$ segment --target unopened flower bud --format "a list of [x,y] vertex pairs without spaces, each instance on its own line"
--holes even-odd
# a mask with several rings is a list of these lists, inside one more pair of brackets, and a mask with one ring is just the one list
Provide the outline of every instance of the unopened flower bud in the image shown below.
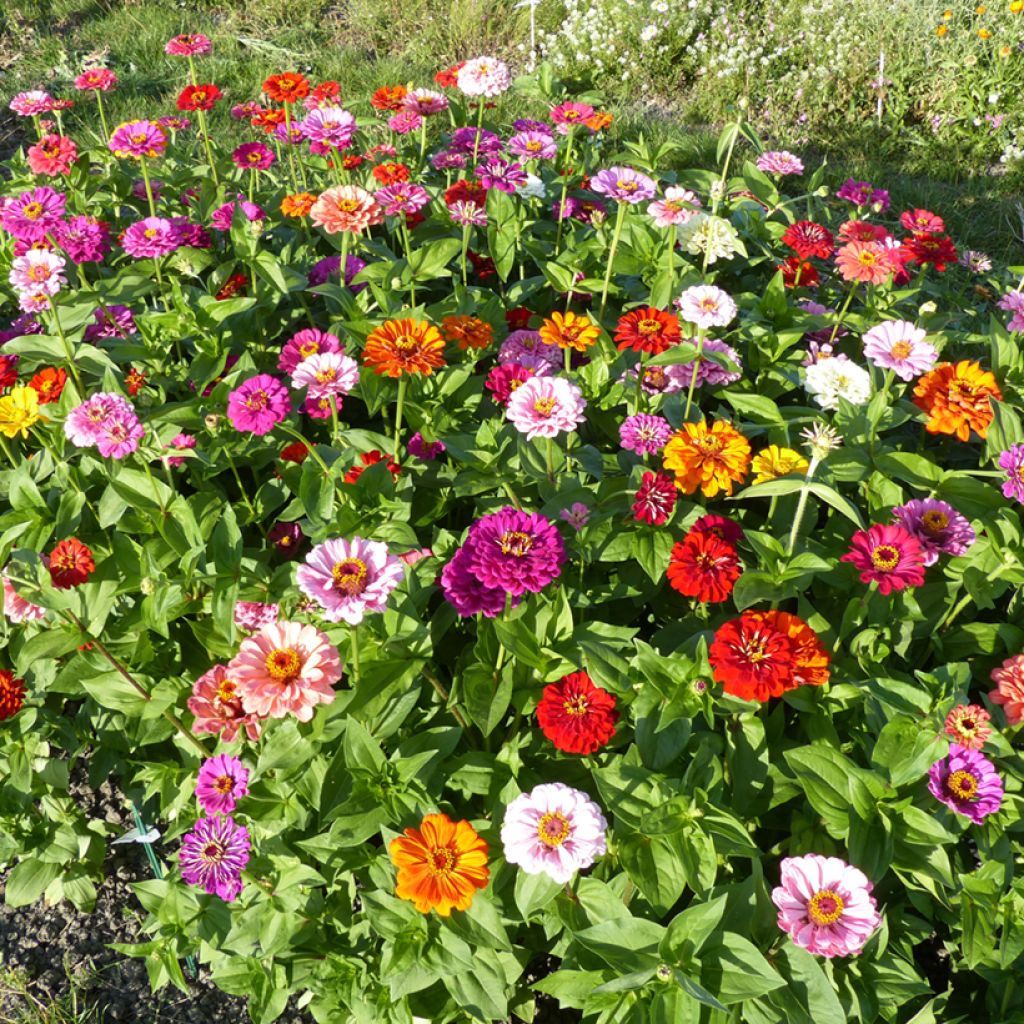
[[212,433],[216,433],[218,429],[221,417],[217,414],[209,414],[203,418],[206,429]]
[[150,577],[144,577],[140,582],[140,591],[145,596],[151,596],[155,591],[155,583]]

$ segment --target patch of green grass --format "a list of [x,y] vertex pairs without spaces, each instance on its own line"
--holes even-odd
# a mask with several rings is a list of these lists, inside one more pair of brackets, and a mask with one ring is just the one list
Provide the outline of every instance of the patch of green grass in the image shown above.
[[0,969],[0,1024],[103,1024],[100,1008],[89,1003],[86,994],[90,979],[90,975],[68,971],[66,966],[68,984],[64,993],[58,994],[35,994],[27,977],[21,972],[9,969]]

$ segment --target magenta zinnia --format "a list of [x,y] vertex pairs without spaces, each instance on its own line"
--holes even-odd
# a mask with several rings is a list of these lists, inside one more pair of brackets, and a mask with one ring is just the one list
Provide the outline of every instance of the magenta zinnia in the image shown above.
[[980,753],[954,743],[950,745],[949,755],[933,764],[929,770],[929,790],[934,797],[958,813],[967,816],[976,824],[981,824],[986,817],[999,811],[1003,798],[1003,784],[992,763]]
[[240,431],[249,431],[258,436],[264,435],[285,419],[291,410],[291,401],[286,387],[273,376],[261,374],[246,381],[228,395],[227,414],[233,426]]
[[192,830],[184,836],[179,857],[182,877],[187,883],[201,888],[207,893],[229,902],[237,898],[242,889],[241,873],[249,860],[250,840],[248,831],[243,825],[237,825],[231,817],[219,816],[199,819]]
[[866,531],[857,531],[852,538],[850,551],[839,560],[849,562],[859,570],[861,581],[865,583],[877,582],[880,594],[886,595],[893,591],[921,585],[924,581],[925,552],[916,537],[901,526],[874,524]]
[[238,758],[227,754],[220,754],[205,761],[200,769],[197,782],[196,793],[200,806],[205,814],[229,814],[234,811],[238,799],[248,794],[248,784],[249,773]]
[[470,550],[469,568],[479,581],[487,587],[497,588],[516,596],[529,592],[538,592],[560,575],[566,555],[563,541],[555,526],[542,516],[522,511],[507,506],[500,511],[483,517],[470,528],[466,543]]

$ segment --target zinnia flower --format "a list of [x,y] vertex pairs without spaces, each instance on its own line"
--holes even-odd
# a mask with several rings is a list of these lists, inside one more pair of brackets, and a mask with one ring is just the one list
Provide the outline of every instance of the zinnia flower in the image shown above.
[[14,199],[0,203],[0,227],[20,241],[31,244],[43,241],[49,233],[58,231],[65,213],[66,195],[56,192],[48,186],[42,186],[20,194]]
[[109,92],[118,84],[118,76],[113,71],[103,67],[87,69],[76,77],[73,84],[76,89],[83,91]]
[[840,400],[845,400],[855,405],[865,405],[871,397],[871,380],[868,371],[844,357],[838,356],[819,360],[805,369],[805,386],[807,391],[823,409],[836,410],[840,407]]
[[266,625],[276,621],[279,613],[279,605],[248,601],[237,601],[234,606],[233,620],[236,627],[244,631],[254,632]]
[[541,515],[528,513],[509,506],[477,520],[470,528],[465,546],[470,550],[469,565],[474,575],[487,587],[499,588],[516,597],[528,592],[537,593],[559,576],[566,557],[564,543],[555,526]]
[[291,400],[286,386],[269,374],[260,374],[244,382],[228,395],[227,415],[236,430],[252,432],[255,436],[263,436],[285,419],[291,410]]
[[176,107],[182,111],[211,111],[219,100],[223,97],[223,93],[215,84],[207,83],[206,84],[188,85],[183,89],[177,98]]
[[758,484],[790,475],[805,475],[810,463],[798,452],[790,448],[777,446],[773,444],[766,447],[754,457],[751,466],[755,474],[753,483]]
[[363,352],[363,364],[372,367],[376,374],[397,377],[407,374],[430,374],[434,370],[444,366],[444,341],[437,328],[425,321],[408,318],[387,321],[368,335]]
[[145,120],[136,120],[122,123],[113,131],[107,147],[118,157],[135,159],[156,158],[162,155],[166,149],[167,143],[166,135],[158,124]]
[[615,166],[598,172],[591,180],[590,185],[591,190],[618,202],[634,205],[653,199],[656,193],[656,183],[648,176],[629,167]]
[[330,539],[313,548],[297,571],[296,578],[300,590],[324,609],[325,618],[333,622],[343,621],[358,626],[367,612],[385,612],[389,595],[403,580],[402,562],[390,554],[386,544],[356,536],[349,540],[341,538]]
[[262,91],[272,100],[279,103],[287,104],[294,103],[307,97],[310,91],[310,83],[303,75],[291,72],[286,72],[269,76],[262,85]]
[[203,813],[208,815],[219,814],[229,814],[234,811],[238,799],[248,794],[248,784],[249,772],[237,757],[225,754],[221,754],[205,760],[199,771],[196,790],[196,795]]
[[671,425],[663,417],[645,414],[636,414],[628,417],[619,427],[621,447],[642,456],[655,453],[663,449],[673,433]]
[[11,582],[5,574],[0,574],[0,580],[3,590],[3,612],[9,621],[18,624],[28,621],[37,621],[46,617],[46,609],[30,602],[18,594]]
[[478,317],[465,315],[453,315],[444,317],[441,326],[441,331],[446,341],[457,343],[460,350],[487,348],[492,343],[494,334],[492,326]]
[[635,520],[657,526],[663,525],[673,513],[678,493],[673,476],[657,472],[645,472],[632,504],[632,508]]
[[25,694],[25,688],[24,679],[16,678],[11,670],[0,670],[0,722],[8,720],[18,713],[23,705],[23,701]]
[[681,186],[670,186],[665,189],[664,199],[654,201],[647,207],[647,213],[653,220],[656,227],[663,228],[684,224],[693,218],[702,205],[701,201],[695,193]]
[[1024,720],[1024,654],[1018,654],[1004,661],[1001,666],[992,670],[990,677],[996,684],[996,689],[988,693],[990,702],[1003,706],[1008,725],[1015,726]]
[[598,857],[606,852],[605,834],[608,824],[597,805],[584,793],[561,783],[540,784],[530,792],[521,794],[507,806],[501,830],[501,838],[506,862],[518,865],[529,875],[545,874],[559,884],[567,884],[577,872],[590,867]]
[[682,541],[675,544],[671,552],[667,575],[670,585],[679,593],[705,603],[717,603],[727,600],[743,570],[734,546],[709,532],[690,532]]
[[789,225],[780,240],[794,251],[800,260],[804,261],[813,257],[828,258],[835,249],[835,241],[831,232],[823,226],[812,221],[802,220]]
[[680,341],[681,335],[678,318],[673,314],[650,307],[641,307],[623,315],[619,320],[614,337],[620,351],[628,349],[637,352],[659,354]]
[[860,530],[855,533],[851,541],[851,550],[841,557],[839,561],[850,562],[859,570],[861,583],[877,582],[880,594],[887,595],[893,590],[899,590],[923,584],[925,577],[925,552],[917,538],[902,526],[874,524],[866,531]]
[[750,465],[751,447],[746,438],[726,421],[716,421],[709,426],[705,421],[695,423],[688,422],[669,440],[664,450],[664,468],[675,473],[676,485],[684,494],[692,494],[699,488],[705,497],[715,497],[720,491],[731,496],[734,483],[742,483]]
[[1002,491],[1005,497],[1014,499],[1020,503],[1024,503],[1024,442],[1013,445],[999,455],[998,466],[1007,473],[1007,478],[1002,487]]
[[298,365],[292,375],[292,385],[296,388],[307,388],[308,398],[317,399],[329,396],[342,396],[347,394],[358,384],[359,376],[358,365],[354,359],[340,352],[323,352],[309,356]]
[[223,742],[232,743],[236,738],[243,727],[250,740],[256,740],[260,733],[259,716],[246,713],[237,691],[237,684],[226,666],[218,663],[197,679],[193,685],[193,691],[187,702],[188,709],[195,717],[193,732],[219,734]]
[[165,44],[164,52],[169,55],[185,56],[186,57],[210,54],[212,47],[212,42],[206,35],[199,33],[193,34],[182,34],[174,37]]
[[27,150],[27,161],[33,174],[49,176],[68,175],[78,156],[77,146],[71,138],[54,134],[48,134],[41,137],[38,142]]
[[783,859],[780,866],[780,886],[773,889],[772,899],[778,910],[778,925],[796,944],[813,954],[828,957],[857,955],[880,924],[875,900],[871,895],[872,885],[860,870],[835,857],[808,854],[799,857]]
[[533,376],[524,382],[511,393],[506,406],[506,414],[510,422],[530,439],[541,437],[549,438],[574,430],[585,421],[584,410],[587,404],[578,385],[564,378],[549,376]]
[[863,337],[865,355],[875,366],[891,370],[902,380],[909,381],[933,368],[937,358],[937,350],[924,340],[927,332],[906,321],[885,321],[865,333]]
[[356,129],[356,119],[351,113],[336,105],[326,105],[311,110],[298,125],[304,136],[312,142],[338,149],[344,149],[351,145]]
[[556,345],[563,350],[570,348],[582,353],[597,342],[601,329],[587,317],[571,312],[562,313],[557,311],[544,321],[539,329],[540,338],[548,345]]
[[42,249],[31,249],[12,260],[9,281],[15,289],[24,292],[42,293],[48,295],[56,295],[67,282],[64,272],[66,261],[58,254]]
[[728,621],[717,630],[709,651],[709,657],[716,680],[722,683],[726,693],[747,700],[764,701],[802,685],[822,685],[828,680],[830,659],[815,632],[797,616],[781,611],[762,612],[747,610],[738,618]]
[[[257,142],[249,142],[238,146],[232,153],[232,162],[240,168],[261,171],[269,169],[276,159],[273,151],[263,143]],[[282,212],[288,215],[284,202],[282,202]],[[286,200],[290,199],[294,200],[295,197],[286,197]],[[310,197],[310,206],[314,200]]]
[[[451,560],[443,567],[440,578],[440,584],[444,597],[460,616],[467,617],[482,613],[487,618],[495,618],[505,610],[507,598],[506,591],[500,587],[490,586],[483,584],[472,570],[472,547],[467,543],[458,548]],[[513,606],[519,599],[513,598]]]
[[76,538],[72,537],[57,543],[48,556],[47,562],[52,584],[56,589],[67,589],[79,586],[86,582],[96,568],[91,549]]
[[949,504],[937,499],[914,499],[901,506],[893,507],[894,522],[912,534],[918,541],[923,549],[926,566],[934,564],[941,553],[957,556],[964,554],[976,539],[976,535],[968,520]]
[[493,98],[507,91],[511,85],[511,77],[507,64],[493,57],[482,56],[465,62],[457,73],[457,86],[466,96]]
[[963,748],[971,750],[981,750],[992,733],[991,727],[987,724],[991,717],[988,711],[978,705],[969,705],[959,704],[950,711],[945,720],[944,732]]
[[968,441],[972,429],[984,440],[987,435],[988,428],[994,417],[991,402],[1001,400],[1003,395],[993,374],[982,369],[980,363],[966,360],[957,363],[942,363],[921,378],[914,390],[913,403],[929,415],[926,425],[927,432],[955,435],[962,441]]
[[309,211],[312,225],[323,228],[326,233],[331,234],[347,231],[357,234],[372,226],[383,222],[384,214],[371,193],[356,185],[343,185],[328,189],[320,195]]
[[933,764],[929,770],[929,790],[935,798],[944,803],[957,813],[967,816],[974,824],[981,824],[986,817],[999,811],[1003,798],[1003,784],[992,763],[980,753],[954,743],[950,745],[949,755]]
[[170,253],[179,248],[181,241],[179,233],[172,221],[159,217],[148,217],[131,225],[122,233],[121,244],[127,254],[135,258],[156,258]]
[[419,828],[406,828],[402,836],[391,841],[389,848],[390,857],[397,870],[396,896],[411,901],[419,912],[426,914],[435,909],[443,917],[450,916],[452,909],[467,910],[476,891],[486,887],[489,875],[487,864],[488,846],[467,821],[454,822],[445,814],[428,814],[423,819]]
[[325,634],[311,625],[285,621],[279,621],[265,626],[256,634],[243,640],[238,652],[228,665],[228,671],[236,685],[245,712],[262,717],[282,718],[292,713],[301,722],[310,722],[317,704],[330,704],[336,697],[332,686],[342,677],[338,652]]
[[886,282],[897,267],[886,248],[880,242],[870,241],[852,241],[840,248],[836,260],[836,266],[844,280],[850,282],[863,282],[873,285],[880,285]]
[[803,162],[795,155],[787,151],[766,151],[758,156],[756,164],[757,169],[763,172],[776,174],[781,176],[802,174],[804,170]]
[[701,285],[686,288],[677,301],[681,318],[699,328],[708,329],[715,326],[726,326],[737,316],[737,307],[731,297],[721,289],[710,285]]
[[594,685],[587,672],[581,670],[562,677],[558,682],[546,686],[536,709],[538,723],[544,735],[560,752],[591,755],[607,744],[613,737],[619,716],[614,695]]
[[182,877],[188,884],[202,888],[205,892],[231,903],[242,891],[241,872],[249,861],[250,841],[249,831],[243,826],[236,824],[231,816],[219,816],[199,819],[191,831],[183,837],[179,860]]
[[39,399],[36,391],[31,387],[14,387],[9,393],[0,398],[0,433],[9,438],[14,438],[20,434],[22,438],[27,438],[31,427],[40,420],[44,418],[39,411]]

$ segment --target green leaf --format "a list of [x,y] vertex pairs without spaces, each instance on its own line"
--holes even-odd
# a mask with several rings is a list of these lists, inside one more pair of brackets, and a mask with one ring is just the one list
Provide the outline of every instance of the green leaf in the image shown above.
[[465,706],[472,720],[481,730],[485,736],[490,734],[503,719],[511,701],[513,686],[512,672],[502,671],[496,678],[492,667],[477,663],[469,667],[462,675],[462,687],[465,700]]
[[702,956],[703,966],[701,973],[701,982],[725,1005],[759,997],[783,986],[787,983],[771,966],[759,950],[749,940],[734,932],[725,932],[719,946],[705,950]]
[[664,960],[687,962],[699,953],[709,938],[716,933],[726,909],[727,899],[725,894],[704,902],[695,902],[675,916],[670,923],[660,949],[661,954]]
[[657,966],[658,962],[657,951],[665,932],[664,928],[654,922],[642,918],[626,917],[600,923],[578,931],[573,935],[573,941],[594,953],[616,970],[625,973],[643,970],[652,965]]
[[686,886],[687,876],[683,861],[682,835],[649,837],[639,833],[630,833],[619,839],[618,852],[622,865],[631,879],[645,898],[659,914],[665,913],[676,903]]
[[873,814],[876,802],[871,790],[862,778],[864,773],[838,751],[823,743],[789,750],[784,753],[785,760],[796,776],[810,803],[822,818],[829,832],[837,838],[844,838],[849,828],[849,813],[852,805],[863,818],[868,819]]
[[514,892],[514,899],[523,921],[527,922],[539,911],[549,905],[562,891],[562,887],[545,873],[533,874],[521,870],[516,873]]
[[893,786],[898,787],[921,778],[932,764],[944,754],[946,743],[926,721],[917,721],[905,715],[890,719],[881,731],[875,743],[871,756],[872,764],[886,770]]
[[[775,959],[775,963],[788,982],[787,990],[772,993],[770,1000],[779,1010],[787,1015],[785,1019],[793,1024],[846,1024],[847,1016],[832,984],[819,963],[810,953],[790,942],[785,942],[780,946]],[[806,1016],[798,1016],[796,1011],[803,1011]]]
[[46,889],[61,873],[61,865],[39,861],[33,858],[21,860],[10,872],[6,880],[5,901],[8,906],[17,907],[30,905],[40,898]]

